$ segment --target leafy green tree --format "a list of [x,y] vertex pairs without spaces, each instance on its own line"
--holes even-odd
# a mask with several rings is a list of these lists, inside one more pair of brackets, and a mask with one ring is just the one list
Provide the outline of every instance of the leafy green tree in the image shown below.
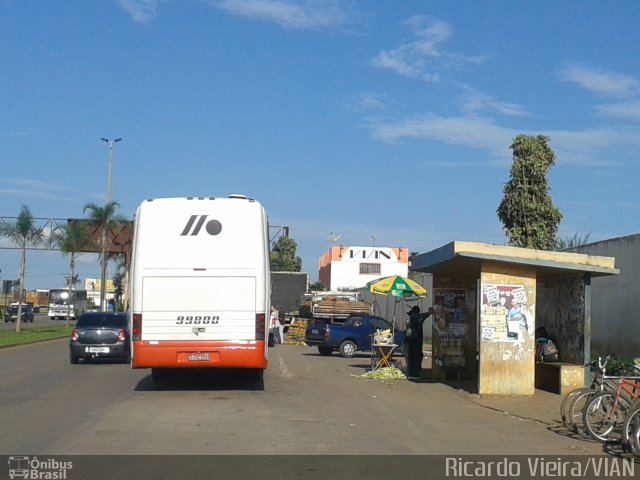
[[556,250],[562,250],[579,246],[587,244],[590,240],[591,232],[590,232],[583,237],[576,233],[571,237],[567,236],[562,238],[558,237],[555,241],[554,248]]
[[[92,239],[86,227],[83,223],[75,221],[70,221],[56,232],[55,236],[59,244],[60,249],[64,255],[68,254],[70,258],[69,275],[67,278],[67,285],[69,293],[69,298],[71,298],[71,293],[73,286],[79,283],[79,278],[75,273],[75,262],[77,253],[90,249],[94,249],[96,246]],[[70,308],[68,308],[66,318],[66,326],[70,327]]]
[[101,305],[102,309],[106,310],[107,303],[106,298],[106,280],[107,262],[109,253],[110,239],[109,233],[118,223],[127,220],[122,216],[117,214],[119,204],[116,202],[109,202],[103,207],[92,203],[88,204],[84,207],[84,212],[88,212],[89,221],[94,225],[98,227],[100,231],[100,252],[99,256],[101,263],[101,287],[100,291]]
[[308,286],[309,291],[322,291],[326,290],[325,286],[319,281],[315,282],[313,282],[309,284],[309,288]]
[[26,251],[29,246],[37,246],[43,242],[44,238],[43,228],[36,227],[34,218],[29,208],[24,204],[14,224],[4,221],[0,224],[0,234],[8,239],[21,250],[19,269],[19,299],[18,312],[15,330],[18,334],[21,330],[21,320],[23,300],[24,284],[26,268]]
[[550,250],[554,247],[558,226],[563,216],[553,204],[549,191],[548,173],[555,160],[555,154],[548,144],[549,138],[542,135],[535,136],[517,135],[510,148],[514,154],[510,172],[510,180],[503,186],[503,197],[497,210],[497,214],[512,246],[545,250]]
[[289,237],[281,236],[277,241],[273,243],[270,255],[270,263],[272,271],[284,271],[297,272],[301,271],[302,261],[300,257],[296,255],[297,243]]

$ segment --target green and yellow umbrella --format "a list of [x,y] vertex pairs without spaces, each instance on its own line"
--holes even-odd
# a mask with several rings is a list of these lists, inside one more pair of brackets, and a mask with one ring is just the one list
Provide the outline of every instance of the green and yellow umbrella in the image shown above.
[[426,289],[414,281],[410,279],[397,275],[374,280],[366,284],[366,288],[373,293],[375,293],[397,297],[423,297],[427,294]]
[[414,297],[423,297],[427,294],[426,289],[413,280],[397,275],[395,275],[374,280],[366,284],[366,288],[373,293],[391,296],[395,298],[392,327],[394,335],[396,326],[396,307],[401,298]]

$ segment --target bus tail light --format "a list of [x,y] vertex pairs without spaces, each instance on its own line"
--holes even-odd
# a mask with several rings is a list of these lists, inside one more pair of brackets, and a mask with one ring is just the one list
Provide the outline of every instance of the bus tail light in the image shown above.
[[265,336],[265,323],[266,315],[263,313],[256,313],[255,338],[257,340],[264,340]]
[[141,340],[142,328],[142,314],[133,314],[132,319],[132,340],[137,341]]

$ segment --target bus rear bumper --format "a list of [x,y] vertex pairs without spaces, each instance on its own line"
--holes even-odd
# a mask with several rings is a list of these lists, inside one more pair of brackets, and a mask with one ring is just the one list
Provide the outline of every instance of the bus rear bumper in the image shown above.
[[155,342],[145,341],[133,341],[132,368],[241,368],[264,369],[267,365],[264,341],[192,341],[188,342],[160,341]]

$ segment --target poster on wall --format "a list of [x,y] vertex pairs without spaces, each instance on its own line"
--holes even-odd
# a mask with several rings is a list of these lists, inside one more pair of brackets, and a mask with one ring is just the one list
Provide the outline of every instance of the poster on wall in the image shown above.
[[528,301],[524,285],[492,284],[482,284],[481,338],[486,341],[511,342],[524,342],[524,333],[533,331],[534,320],[531,306]]
[[434,289],[434,315],[433,322],[434,326],[441,336],[446,336],[449,338],[464,338],[466,331],[467,316],[466,299],[466,290],[462,289]]

